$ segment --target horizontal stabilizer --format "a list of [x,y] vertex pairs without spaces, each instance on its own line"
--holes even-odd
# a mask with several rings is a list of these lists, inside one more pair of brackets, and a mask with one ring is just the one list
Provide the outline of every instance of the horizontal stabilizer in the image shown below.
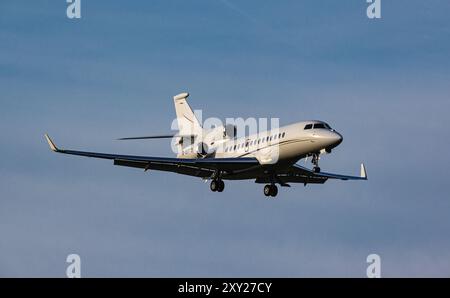
[[120,138],[116,140],[134,140],[151,139],[159,139],[172,138],[176,135],[175,134],[172,134],[168,135],[158,135],[148,136],[134,137],[130,137]]

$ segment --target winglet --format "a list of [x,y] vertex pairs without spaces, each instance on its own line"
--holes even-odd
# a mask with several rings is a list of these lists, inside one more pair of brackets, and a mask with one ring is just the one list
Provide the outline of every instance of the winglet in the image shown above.
[[60,151],[53,142],[48,135],[49,134],[45,134],[45,137],[51,150],[55,152],[56,152]]
[[363,163],[361,163],[360,173],[360,177],[366,180],[367,180],[367,173],[365,167]]

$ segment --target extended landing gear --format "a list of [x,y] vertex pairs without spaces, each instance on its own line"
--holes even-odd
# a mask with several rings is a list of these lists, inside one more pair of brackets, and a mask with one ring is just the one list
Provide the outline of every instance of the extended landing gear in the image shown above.
[[275,197],[278,193],[278,189],[276,185],[274,184],[268,184],[264,186],[264,195],[268,197],[270,196]]
[[222,192],[224,189],[225,185],[223,181],[224,180],[219,180],[215,179],[211,181],[210,187],[211,191],[216,192]]
[[312,157],[312,161],[311,161],[313,164],[314,165],[313,170],[315,173],[319,173],[321,169],[320,169],[319,165],[319,161],[320,157],[319,154],[313,154]]

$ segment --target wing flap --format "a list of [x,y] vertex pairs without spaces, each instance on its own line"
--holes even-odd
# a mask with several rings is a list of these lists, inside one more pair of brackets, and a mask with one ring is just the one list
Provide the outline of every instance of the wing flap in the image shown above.
[[119,159],[115,159],[114,161],[114,165],[120,166],[131,167],[136,168],[147,169],[148,163],[146,162],[139,161],[125,160]]

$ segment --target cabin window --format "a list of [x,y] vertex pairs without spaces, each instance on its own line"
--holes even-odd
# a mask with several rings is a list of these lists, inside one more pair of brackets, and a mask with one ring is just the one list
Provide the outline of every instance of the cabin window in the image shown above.
[[284,131],[282,134],[282,138],[284,138],[286,133]]
[[236,150],[237,145],[234,145],[234,149],[232,150]]

